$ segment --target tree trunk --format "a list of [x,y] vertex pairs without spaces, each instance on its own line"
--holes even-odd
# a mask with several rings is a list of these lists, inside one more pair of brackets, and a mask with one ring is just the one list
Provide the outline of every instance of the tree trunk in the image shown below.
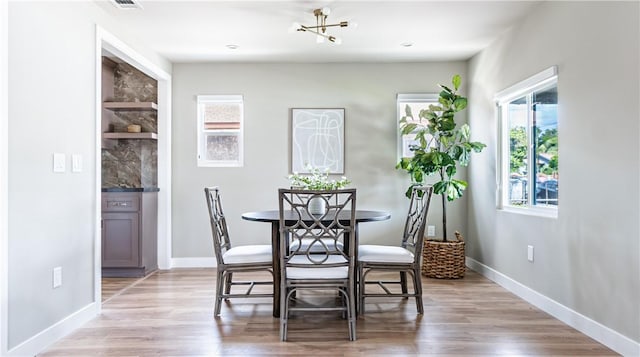
[[[442,199],[442,203],[443,227],[443,241],[445,242],[447,241],[446,210],[446,191],[441,194]],[[444,181],[445,177],[444,168],[440,168],[440,175],[441,181]]]
[[443,241],[446,242],[447,240],[446,212],[446,196],[445,194],[441,194],[442,200],[443,221]]

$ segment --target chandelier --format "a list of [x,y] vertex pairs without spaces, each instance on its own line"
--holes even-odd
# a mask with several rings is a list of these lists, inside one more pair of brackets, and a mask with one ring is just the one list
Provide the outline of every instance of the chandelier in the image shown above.
[[[347,27],[350,25],[348,21],[343,21],[333,24],[327,24],[327,18],[331,10],[327,7],[316,9],[312,12],[316,18],[316,25],[314,26],[303,25],[296,22],[292,25],[292,30],[296,31],[307,32],[315,34],[317,43],[323,43],[325,39],[336,44],[341,44],[341,39],[332,35],[326,33],[328,27]],[[350,26],[354,27],[353,22]]]

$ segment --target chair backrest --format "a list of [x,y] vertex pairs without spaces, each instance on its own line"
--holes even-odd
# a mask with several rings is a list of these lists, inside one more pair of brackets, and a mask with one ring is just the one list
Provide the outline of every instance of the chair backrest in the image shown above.
[[[339,266],[347,266],[354,261],[355,249],[355,225],[356,189],[319,190],[279,189],[279,199],[281,250],[281,266],[284,270],[288,266],[320,267]],[[322,201],[324,206],[323,213],[314,213],[313,207],[317,204],[318,200]],[[288,249],[294,241],[297,249]]]
[[405,224],[402,242],[402,247],[413,250],[416,261],[420,259],[422,253],[424,238],[424,234],[427,221],[427,215],[433,190],[433,187],[429,186],[417,186],[412,189],[412,192],[409,208]]
[[231,248],[228,229],[222,207],[220,191],[218,187],[207,187],[204,189],[209,213],[213,242],[214,250],[218,264],[224,264],[223,255],[225,252]]

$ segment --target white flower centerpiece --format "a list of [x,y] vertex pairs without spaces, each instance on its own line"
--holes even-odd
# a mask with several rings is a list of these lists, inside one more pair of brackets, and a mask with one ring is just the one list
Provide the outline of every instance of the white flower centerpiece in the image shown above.
[[[309,175],[301,175],[296,172],[288,176],[292,188],[296,188],[310,190],[331,190],[340,189],[345,187],[352,182],[343,175],[339,180],[329,178],[329,169],[322,170],[311,166],[307,166],[310,173]],[[321,197],[317,197],[310,200],[308,208],[310,214],[324,214],[326,211],[326,200]]]

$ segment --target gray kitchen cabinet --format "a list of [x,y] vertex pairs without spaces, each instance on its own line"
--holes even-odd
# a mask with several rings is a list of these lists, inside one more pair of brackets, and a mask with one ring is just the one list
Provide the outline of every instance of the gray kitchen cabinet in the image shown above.
[[142,277],[157,269],[157,192],[102,192],[102,277]]

